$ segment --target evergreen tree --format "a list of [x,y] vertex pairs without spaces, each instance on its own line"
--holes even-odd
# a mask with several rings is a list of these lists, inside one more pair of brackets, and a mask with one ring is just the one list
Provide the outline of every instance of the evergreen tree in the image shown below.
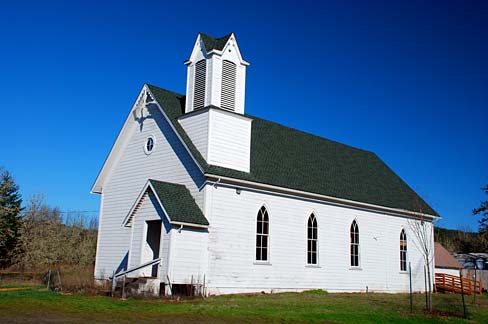
[[[484,200],[486,201],[482,201],[480,207],[473,210],[473,214],[476,215],[481,214],[482,218],[479,221],[480,229],[480,233],[487,235],[488,235],[488,200]],[[487,194],[488,194],[488,185],[481,189]]]
[[21,206],[22,200],[19,191],[19,189],[10,173],[2,168],[0,168],[0,267],[4,267],[10,265],[16,247],[21,221],[20,211],[22,210]]

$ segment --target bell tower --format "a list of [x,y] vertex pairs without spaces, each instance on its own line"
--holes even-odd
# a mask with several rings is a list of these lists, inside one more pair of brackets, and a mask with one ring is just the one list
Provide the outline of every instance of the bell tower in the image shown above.
[[199,32],[189,59],[185,63],[187,66],[187,80],[185,113],[211,106],[212,106],[235,112],[244,115],[245,89],[246,67],[250,64],[242,58],[237,42],[233,33],[231,33],[220,38],[215,38]]
[[216,38],[200,33],[197,38],[190,57],[185,63],[187,67],[187,83],[185,113],[178,121],[208,164],[219,166],[250,173],[250,164],[252,119],[244,115],[245,87],[246,68],[249,64],[242,57],[233,33],[227,35],[221,38]]

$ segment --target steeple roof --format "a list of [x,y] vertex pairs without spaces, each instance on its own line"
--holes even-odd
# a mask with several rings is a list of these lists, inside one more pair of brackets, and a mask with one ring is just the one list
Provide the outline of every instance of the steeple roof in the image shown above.
[[220,38],[215,38],[206,34],[202,33],[200,33],[201,38],[204,42],[205,48],[208,52],[215,49],[221,51],[224,47],[228,41],[232,34],[233,33],[230,33]]

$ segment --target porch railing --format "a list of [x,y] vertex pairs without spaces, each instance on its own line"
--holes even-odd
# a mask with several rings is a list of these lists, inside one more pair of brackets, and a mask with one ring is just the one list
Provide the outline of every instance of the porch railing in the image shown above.
[[117,284],[117,280],[122,277],[124,277],[124,281],[127,274],[128,274],[133,272],[156,264],[160,262],[161,262],[162,258],[157,258],[145,263],[126,270],[120,272],[116,274],[115,271],[114,271],[112,276],[108,278],[112,280],[112,295],[113,295]]
[[475,294],[482,294],[482,288],[481,281],[476,281],[469,279],[442,273],[435,273],[435,281],[436,289],[448,292],[459,293],[463,293],[468,295]]

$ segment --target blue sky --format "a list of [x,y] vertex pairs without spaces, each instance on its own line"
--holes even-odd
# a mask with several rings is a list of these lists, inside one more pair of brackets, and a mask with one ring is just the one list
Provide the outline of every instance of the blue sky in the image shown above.
[[477,220],[470,212],[485,198],[480,188],[488,182],[487,124],[488,114],[488,2],[462,1],[349,1],[245,2],[220,1],[205,3],[148,1],[100,3],[85,1],[78,3],[44,1],[29,3],[24,1],[3,3],[0,15],[0,106],[2,114],[0,164],[13,173],[25,198],[35,193],[45,193],[47,203],[65,210],[99,210],[99,197],[88,193],[142,85],[146,82],[181,93],[185,91],[186,71],[183,61],[188,57],[197,33],[201,31],[219,37],[231,31],[235,33],[244,58],[249,61],[246,89],[246,112],[258,116],[357,147],[374,151],[444,217],[439,224],[446,227],[477,229]]

